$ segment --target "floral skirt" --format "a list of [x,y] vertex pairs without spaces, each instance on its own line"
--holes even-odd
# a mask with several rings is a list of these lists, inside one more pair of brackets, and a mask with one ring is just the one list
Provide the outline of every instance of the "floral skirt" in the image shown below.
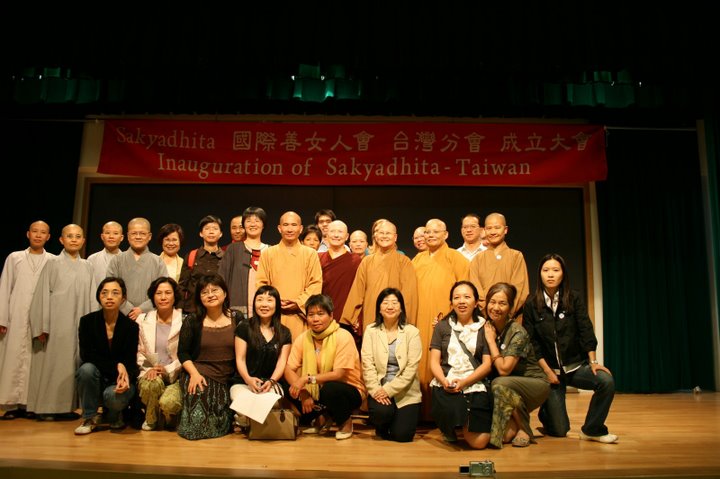
[[530,425],[530,412],[542,405],[549,393],[549,385],[547,381],[537,378],[513,376],[497,377],[492,384],[492,393],[494,402],[493,409],[490,444],[498,448],[502,448],[503,438],[513,411],[517,410],[520,421],[519,427],[529,435],[532,443],[533,434]]
[[229,434],[232,430],[233,413],[229,407],[230,402],[229,387],[206,377],[208,384],[202,392],[197,390],[196,394],[188,394],[189,375],[183,373],[179,381],[183,392],[183,406],[177,430],[178,434],[185,439],[193,440],[219,437]]

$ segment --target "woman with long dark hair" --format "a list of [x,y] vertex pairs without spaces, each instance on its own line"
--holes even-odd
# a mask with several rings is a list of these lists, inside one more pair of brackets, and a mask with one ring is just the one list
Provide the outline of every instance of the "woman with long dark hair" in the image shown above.
[[[274,387],[283,377],[292,342],[291,334],[288,328],[281,324],[281,300],[279,292],[275,287],[268,285],[262,285],[255,293],[252,305],[253,316],[239,323],[235,332],[235,354],[237,370],[239,374],[239,383],[232,386],[230,390],[230,398],[234,401],[241,389],[245,388],[256,394],[266,393],[278,389]],[[245,417],[235,417],[240,426],[248,426],[247,421]]]
[[584,423],[579,434],[580,439],[605,443],[616,443],[619,436],[609,433],[605,422],[614,397],[614,380],[609,369],[598,362],[596,352],[598,342],[584,302],[578,293],[571,289],[565,261],[560,255],[554,253],[543,256],[539,264],[536,290],[528,300],[523,310],[523,323],[531,338],[537,358],[551,385],[550,395],[540,409],[539,416],[547,435],[565,437],[570,429],[570,425],[565,402],[566,389],[568,385],[581,389],[594,391]]

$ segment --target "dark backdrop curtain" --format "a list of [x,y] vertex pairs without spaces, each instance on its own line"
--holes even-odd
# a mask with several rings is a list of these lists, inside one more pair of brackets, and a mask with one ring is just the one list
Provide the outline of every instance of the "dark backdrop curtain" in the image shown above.
[[0,269],[9,253],[27,248],[29,243],[25,235],[31,222],[42,219],[49,224],[52,236],[44,248],[55,255],[63,249],[59,241],[62,227],[73,222],[74,199],[83,129],[83,121],[17,120],[12,121],[0,121],[0,154],[4,184],[0,191],[0,203],[2,207],[2,234],[0,238]]
[[611,130],[608,135],[608,180],[597,184],[602,261],[605,362],[615,375],[618,391],[632,393],[656,393],[690,389],[696,386],[706,389],[714,389],[712,333],[708,284],[708,270],[696,131],[661,131]]

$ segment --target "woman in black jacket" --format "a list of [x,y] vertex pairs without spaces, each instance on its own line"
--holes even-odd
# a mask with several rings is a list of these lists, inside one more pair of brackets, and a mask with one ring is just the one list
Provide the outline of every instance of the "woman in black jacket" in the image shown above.
[[578,293],[570,289],[570,284],[564,259],[559,254],[547,254],[540,260],[536,291],[526,301],[523,311],[523,325],[529,333],[539,363],[545,372],[551,384],[551,391],[549,397],[540,409],[539,418],[545,429],[545,433],[552,436],[565,437],[570,427],[565,401],[566,389],[568,385],[581,389],[594,391],[585,420],[579,435],[580,439],[605,443],[617,443],[618,436],[608,432],[605,422],[614,397],[614,379],[609,369],[599,363],[596,357],[597,341],[592,324],[582,299]]
[[103,279],[97,289],[96,298],[102,309],[81,317],[78,331],[81,365],[76,372],[77,389],[83,412],[83,423],[74,430],[76,435],[90,434],[100,422],[101,418],[97,411],[102,404],[112,429],[122,429],[124,425],[122,413],[128,406],[136,391],[135,385],[138,374],[137,355],[139,330],[138,325],[120,311],[120,307],[127,298],[127,290],[124,282],[121,278],[110,277]]

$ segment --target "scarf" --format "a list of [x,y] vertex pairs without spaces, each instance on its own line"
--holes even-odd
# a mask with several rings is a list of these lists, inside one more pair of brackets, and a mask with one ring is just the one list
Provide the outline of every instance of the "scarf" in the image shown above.
[[[329,326],[323,331],[315,334],[312,330],[308,330],[304,340],[301,374],[303,376],[318,374],[317,365],[317,358],[315,352],[314,340],[322,340],[320,356],[320,373],[331,371],[333,368],[336,352],[336,336],[334,333],[340,328],[336,320],[332,320]],[[310,394],[314,400],[318,400],[320,387],[318,384],[313,384],[307,383],[305,388]]]

